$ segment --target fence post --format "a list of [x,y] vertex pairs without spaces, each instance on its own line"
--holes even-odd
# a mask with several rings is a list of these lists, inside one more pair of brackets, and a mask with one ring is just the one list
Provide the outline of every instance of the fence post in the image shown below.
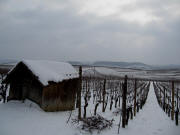
[[166,97],[168,98],[168,117],[170,117],[170,97]]
[[82,82],[82,68],[80,65],[79,70],[79,83],[78,96],[78,103],[79,101],[78,106],[78,118],[81,119],[81,96]]
[[[166,106],[166,115],[168,112],[168,106],[169,104],[167,102],[165,108]],[[168,96],[166,91],[166,97],[168,100]]]
[[178,95],[178,90],[180,89],[177,89],[177,95],[176,93],[177,99],[177,111],[179,109],[178,106],[179,106]]
[[159,99],[160,103],[161,108],[162,106],[161,95],[161,89],[159,89],[160,93],[160,101]]
[[126,122],[126,103],[127,89],[127,76],[126,74],[123,86],[123,93],[122,97],[123,95],[122,99],[123,97],[122,102],[122,127],[125,128]]
[[177,105],[175,117],[176,117],[176,124],[178,127],[178,118],[179,110],[178,105],[179,105],[178,101],[179,103],[178,98],[178,88],[177,91],[177,95],[176,93],[177,99]]
[[164,98],[163,105],[163,107],[164,113],[165,111],[166,108],[165,107],[166,102],[165,104],[166,100],[165,89],[163,86],[164,93],[163,91]]
[[174,120],[174,81],[172,81],[172,95],[171,93],[172,97],[172,108],[171,115],[171,119]]
[[135,82],[134,95],[134,116],[136,116],[136,99],[137,87],[137,80],[135,78]]
[[106,88],[106,79],[104,79],[103,94],[102,92],[103,96],[103,101],[102,112],[105,112],[105,100]]

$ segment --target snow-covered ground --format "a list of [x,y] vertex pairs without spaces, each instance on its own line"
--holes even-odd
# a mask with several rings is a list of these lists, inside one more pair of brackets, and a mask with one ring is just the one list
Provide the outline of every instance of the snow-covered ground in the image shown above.
[[[142,78],[151,79],[170,80],[180,80],[180,70],[145,70],[129,69],[118,68],[102,67],[83,67],[83,72],[85,76],[88,75],[94,76],[95,75],[102,75],[109,76],[107,75],[123,77],[126,75],[130,78]],[[76,66],[77,71],[79,70]]]
[[57,135],[55,134],[64,135],[75,135],[79,133],[79,131],[76,131],[75,128],[71,127],[71,125],[66,124],[66,122],[69,116],[69,112],[57,112],[49,113],[42,111],[39,107],[32,103],[28,101],[29,102],[23,103],[14,101],[6,104],[1,104],[0,107],[0,135]]
[[[15,101],[9,102],[5,104],[0,104],[0,135],[74,135],[89,134],[80,131],[73,125],[69,122],[68,124],[66,123],[70,112],[56,112],[48,113],[43,111],[36,105],[31,102],[27,101],[25,103]],[[124,129],[120,128],[120,135],[180,135],[180,126],[175,126],[174,121],[171,121],[169,117],[165,114],[159,106],[156,99],[153,88],[152,83],[150,89],[150,90],[147,102],[143,108],[137,115],[134,119],[129,121],[129,125]],[[115,118],[115,121],[112,128],[104,131],[100,132],[100,135],[108,135],[117,134],[118,127],[117,127],[119,120],[119,116],[114,116],[111,111],[106,111],[105,115],[107,119]],[[78,114],[76,109],[71,116],[74,117]],[[95,131],[94,134],[98,134]]]
[[134,121],[130,121],[128,127],[125,129],[120,129],[122,130],[122,134],[131,135],[131,134],[138,135],[179,135],[180,133],[180,126],[175,126],[175,122],[171,120],[159,106],[154,93],[153,85],[151,84],[149,93],[146,104],[145,105],[142,110],[138,113],[135,119],[132,120]]

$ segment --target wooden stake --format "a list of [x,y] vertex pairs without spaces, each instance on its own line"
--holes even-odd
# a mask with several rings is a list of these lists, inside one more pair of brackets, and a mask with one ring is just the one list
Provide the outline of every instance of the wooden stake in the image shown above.
[[179,109],[178,106],[179,106],[178,95],[178,90],[180,89],[177,89],[177,95],[176,93],[177,99],[177,107],[176,105],[177,111]]
[[134,116],[136,116],[136,99],[137,87],[137,80],[135,79],[134,94]]
[[85,101],[84,112],[83,118],[86,118],[86,109],[88,105],[87,96],[87,94],[84,98]]
[[96,115],[98,105],[100,104],[98,103],[96,103],[94,111],[94,115]]
[[163,107],[164,113],[165,111],[165,106],[166,102],[165,104],[166,100],[165,89],[165,87],[163,88],[164,90],[163,94],[164,96]]
[[123,94],[122,107],[122,127],[125,128],[126,122],[126,103],[127,89],[127,76],[126,74],[123,86]]
[[176,93],[177,99],[177,103],[175,116],[176,122],[177,127],[178,126],[178,122],[179,120],[178,116],[179,114],[179,110],[178,105],[179,107],[178,94],[178,88],[177,90],[177,95]]
[[78,97],[78,103],[79,101],[78,106],[78,118],[81,119],[81,96],[82,82],[82,68],[80,65],[79,70],[79,84]]
[[172,95],[171,93],[172,97],[172,108],[171,115],[171,119],[174,120],[174,81],[172,81]]
[[102,112],[105,112],[105,100],[106,88],[106,79],[104,79],[103,94],[103,101]]

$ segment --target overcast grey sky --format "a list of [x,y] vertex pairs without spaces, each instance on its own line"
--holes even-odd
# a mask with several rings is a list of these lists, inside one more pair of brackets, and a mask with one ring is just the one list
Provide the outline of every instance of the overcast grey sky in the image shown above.
[[136,61],[143,62],[147,64],[180,64],[180,0],[0,0],[0,58],[31,59],[39,59],[60,60],[65,61],[69,60],[92,61],[100,60],[123,61]]

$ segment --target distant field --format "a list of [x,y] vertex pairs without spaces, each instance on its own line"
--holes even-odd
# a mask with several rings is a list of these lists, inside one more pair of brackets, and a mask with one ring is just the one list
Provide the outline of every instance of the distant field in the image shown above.
[[[98,66],[98,67],[85,66],[83,67],[82,67],[84,72],[87,74],[89,73],[89,75],[92,74],[96,73],[108,75],[114,75],[118,76],[123,77],[126,75],[130,76],[128,77],[139,78],[153,79],[170,80],[180,80],[180,69],[172,69],[166,70],[168,69],[158,70],[146,70],[140,69],[126,68],[110,67],[102,67]],[[79,65],[74,67],[78,70]]]

